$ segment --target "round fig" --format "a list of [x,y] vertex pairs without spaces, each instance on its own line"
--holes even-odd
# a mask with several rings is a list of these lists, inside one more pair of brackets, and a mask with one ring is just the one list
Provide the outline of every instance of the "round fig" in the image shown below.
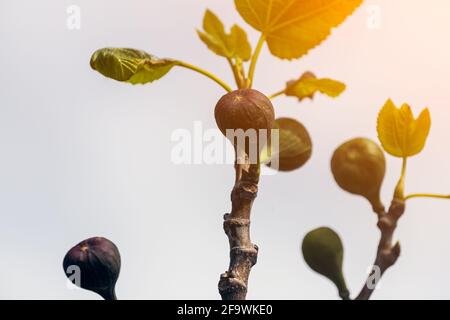
[[308,266],[316,272],[328,278],[335,284],[338,289],[340,297],[344,299],[349,299],[349,294],[343,274],[342,270],[344,249],[339,235],[331,229],[326,227],[322,227],[309,232],[304,238],[302,244],[302,251],[304,259]]
[[[274,111],[272,103],[264,94],[252,89],[240,89],[226,94],[219,100],[215,108],[215,117],[217,125],[223,134],[229,138],[236,148],[236,136],[227,136],[227,130],[233,130],[232,134],[240,129],[246,132],[250,130],[254,130],[256,141],[249,140],[249,145],[257,145],[258,154],[266,143],[270,142],[271,131],[274,125]],[[259,141],[262,136],[266,141]],[[248,145],[246,145],[246,151],[248,155]]]
[[281,171],[290,171],[295,170],[301,167],[310,159],[312,152],[312,142],[309,134],[306,128],[301,123],[294,119],[288,118],[280,118],[275,121],[274,128],[279,130],[279,135],[278,152],[275,152],[274,141],[272,141],[272,148],[270,156],[270,162],[268,166]]
[[364,138],[355,138],[343,144],[335,151],[331,161],[331,169],[336,181],[341,188],[353,194],[364,196],[371,204],[375,212],[385,209],[380,200],[380,190],[384,178],[386,165],[384,153],[378,145],[371,140]]
[[[63,267],[67,277],[76,285],[84,289],[96,292],[106,300],[116,300],[115,290],[115,286],[120,272],[121,262],[120,254],[115,244],[106,238],[98,237],[94,237],[85,240],[76,245],[68,251],[63,260]],[[79,273],[77,278],[76,272]]]

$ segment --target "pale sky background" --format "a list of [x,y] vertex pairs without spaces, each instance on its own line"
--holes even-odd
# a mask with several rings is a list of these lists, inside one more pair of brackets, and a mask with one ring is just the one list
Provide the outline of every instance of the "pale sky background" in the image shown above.
[[[96,49],[107,46],[123,46],[143,49],[162,57],[179,58],[211,70],[231,83],[232,78],[225,60],[210,53],[194,33],[207,7],[219,14],[228,27],[236,21],[248,31],[254,46],[258,35],[237,15],[232,0],[40,0],[0,0],[0,216],[0,299],[98,299],[98,295],[82,290],[68,290],[62,267],[62,257],[71,246],[90,236],[106,236],[119,246],[123,263],[116,294],[122,299],[217,299],[219,274],[228,268],[228,241],[222,229],[222,215],[230,210],[229,194],[234,180],[233,167],[224,165],[175,166],[170,159],[172,131],[181,128],[192,130],[194,121],[201,120],[205,128],[215,128],[213,109],[223,90],[208,80],[186,70],[175,69],[165,78],[151,85],[133,87],[104,78],[89,68],[89,57]],[[337,293],[331,282],[311,271],[305,264],[299,250],[301,238],[311,229],[329,225],[341,235],[345,248],[344,271],[353,297],[358,293],[374,258],[379,236],[375,216],[364,199],[345,193],[334,182],[329,167],[331,153],[341,143],[357,135],[376,139],[375,123],[378,111],[389,96],[398,104],[408,101],[416,114],[425,107],[430,107],[433,124],[424,153],[410,160],[406,185],[408,192],[450,192],[450,82],[450,45],[448,39],[450,28],[450,2],[446,0],[369,0],[323,44],[299,61],[287,62],[273,57],[264,49],[256,74],[256,88],[269,94],[279,90],[286,81],[310,69],[320,76],[338,79],[348,84],[348,90],[336,100],[318,96],[313,102],[297,103],[295,99],[283,98],[274,100],[277,116],[289,116],[300,120],[310,131],[314,144],[313,158],[302,170],[262,178],[252,217],[252,239],[260,248],[258,263],[251,272],[248,299],[337,299]],[[410,202],[395,235],[402,243],[402,255],[395,266],[386,273],[373,299],[450,298],[450,201],[415,200]],[[388,203],[400,171],[400,160],[387,156],[388,168],[382,198]],[[66,8],[73,4],[81,7],[81,30],[68,30]],[[375,31],[367,27],[369,5],[377,5],[381,10],[381,28]]]

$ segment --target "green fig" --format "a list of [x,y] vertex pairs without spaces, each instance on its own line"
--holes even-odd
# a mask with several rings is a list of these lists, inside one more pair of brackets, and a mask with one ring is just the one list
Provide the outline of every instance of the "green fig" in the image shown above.
[[385,174],[386,167],[384,154],[381,148],[373,141],[365,138],[355,138],[343,144],[335,151],[331,161],[331,169],[337,183],[341,188],[350,193],[360,195],[366,198],[371,204],[375,212],[379,212],[385,209],[380,200],[380,190]]
[[288,118],[280,118],[275,120],[275,126],[274,128],[279,130],[279,135],[278,152],[275,152],[275,148],[272,148],[273,154],[267,150],[263,154],[264,162],[269,166],[280,171],[292,171],[301,167],[310,159],[312,152],[312,142],[309,134],[306,128],[301,123],[294,119]]
[[335,284],[338,289],[340,297],[345,300],[348,300],[350,294],[346,285],[342,270],[343,260],[343,246],[339,235],[331,229],[326,227],[322,227],[309,232],[304,238],[302,244],[302,252],[305,261],[312,270],[328,278]]

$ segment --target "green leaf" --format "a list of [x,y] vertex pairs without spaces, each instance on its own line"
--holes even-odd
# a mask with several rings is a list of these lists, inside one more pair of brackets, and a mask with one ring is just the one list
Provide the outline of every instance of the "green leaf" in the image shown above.
[[201,40],[206,44],[209,49],[218,55],[231,59],[234,58],[244,61],[250,60],[251,56],[251,47],[246,33],[242,28],[237,25],[233,25],[229,34],[226,33],[224,26],[220,19],[215,14],[208,9],[205,13],[203,21],[203,27],[204,31],[196,30]]
[[310,159],[312,152],[312,142],[309,134],[306,128],[301,123],[294,119],[288,118],[280,118],[275,120],[275,129],[279,130],[279,136],[278,151],[274,146],[272,142],[272,150],[268,145],[263,151],[261,157],[261,161],[268,164],[271,167],[280,171],[290,171],[295,170],[301,167]]
[[308,266],[316,272],[330,279],[336,286],[338,288],[339,294],[343,299],[349,299],[349,292],[346,285],[342,270],[344,250],[340,236],[333,230],[327,227],[323,227],[310,231],[304,238],[302,244],[302,251],[304,259]]
[[98,50],[92,55],[90,63],[91,67],[103,75],[118,81],[127,82],[133,84],[143,84],[155,81],[161,78],[169,72],[178,62],[170,59],[161,59],[140,50],[125,48],[104,48]]
[[313,99],[314,95],[319,92],[333,98],[337,97],[346,89],[346,85],[344,83],[328,78],[318,79],[313,73],[309,72],[305,72],[300,78],[296,80],[290,81],[286,84],[286,88],[285,93],[288,96],[297,97],[300,101],[306,98]]

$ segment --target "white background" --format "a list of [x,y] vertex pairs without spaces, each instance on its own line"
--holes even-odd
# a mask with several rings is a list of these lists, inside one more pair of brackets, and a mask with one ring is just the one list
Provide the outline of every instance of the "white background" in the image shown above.
[[[61,259],[70,247],[85,238],[98,235],[108,237],[119,246],[123,263],[116,294],[122,299],[217,299],[219,274],[228,267],[228,243],[222,229],[222,215],[230,209],[229,193],[234,181],[233,167],[225,165],[175,166],[170,159],[172,131],[181,128],[192,129],[194,121],[201,120],[205,128],[215,128],[213,109],[223,90],[209,80],[185,70],[175,69],[165,78],[151,85],[134,87],[107,79],[89,69],[89,57],[96,49],[107,46],[136,47],[163,57],[179,58],[204,67],[232,82],[232,77],[224,60],[208,52],[195,33],[207,6],[217,12],[229,27],[235,21],[248,30],[254,45],[258,35],[236,14],[231,0],[128,0],[63,1],[0,0],[0,299],[99,299],[88,291],[67,289]],[[310,162],[299,171],[262,178],[252,217],[252,239],[260,248],[259,259],[251,274],[248,297],[252,299],[337,299],[336,290],[330,282],[308,269],[299,253],[300,241],[306,232],[322,225],[330,226],[341,234],[345,248],[345,274],[353,296],[359,291],[374,257],[379,235],[375,216],[364,199],[345,193],[336,186],[329,169],[329,160],[334,149],[342,142],[356,136],[376,137],[376,114],[389,96],[397,103],[409,102],[416,114],[426,106],[430,107],[433,123],[429,141],[423,153],[410,161],[406,189],[411,192],[450,192],[449,111],[450,46],[447,39],[450,26],[449,1],[369,0],[321,46],[299,61],[288,62],[272,57],[265,47],[256,74],[256,88],[269,94],[281,89],[284,82],[310,69],[320,76],[338,79],[348,84],[348,90],[337,100],[321,97],[299,104],[294,99],[280,98],[275,101],[277,115],[294,117],[306,125],[314,141],[314,153]],[[395,235],[402,243],[402,255],[395,266],[386,273],[374,298],[381,299],[449,298],[450,240],[450,202],[434,200],[412,200]],[[400,168],[400,160],[388,157],[388,168],[382,199],[389,202]],[[81,7],[81,30],[68,30],[66,8],[73,4]],[[381,30],[367,28],[368,6],[373,4],[381,8]]]

